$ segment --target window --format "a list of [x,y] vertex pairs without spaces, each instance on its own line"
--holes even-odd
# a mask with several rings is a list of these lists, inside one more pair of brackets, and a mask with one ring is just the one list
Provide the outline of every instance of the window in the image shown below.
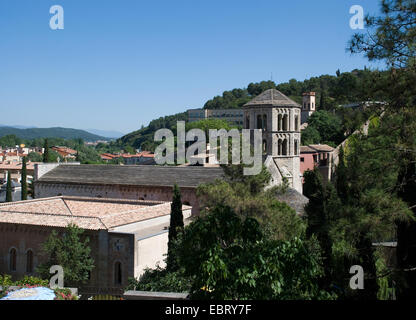
[[257,117],[257,129],[263,129],[262,122],[262,117],[263,116],[259,115]]
[[300,160],[302,162],[304,162],[304,157],[301,157]]
[[115,285],[121,285],[122,283],[122,266],[120,262],[116,262],[114,268],[114,281]]
[[16,267],[17,253],[15,248],[12,248],[9,253],[9,267],[10,271],[16,271]]
[[28,250],[26,253],[26,272],[28,273],[32,273],[33,271],[33,254],[32,250]]

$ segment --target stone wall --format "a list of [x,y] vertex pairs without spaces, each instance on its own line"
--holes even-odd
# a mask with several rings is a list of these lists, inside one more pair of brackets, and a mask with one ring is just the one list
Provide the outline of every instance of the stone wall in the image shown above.
[[[60,233],[66,230],[63,228],[56,228],[28,225],[23,225],[0,223],[0,274],[10,274],[13,280],[17,280],[26,275],[37,275],[35,270],[41,263],[45,262],[46,257],[42,253],[42,245],[47,239],[53,229],[57,230]],[[119,287],[125,287],[128,282],[128,278],[134,275],[134,234],[109,233],[105,230],[97,231],[86,230],[84,235],[90,239],[89,244],[91,248],[91,255],[94,260],[95,267],[92,271],[90,281],[85,286],[100,287],[117,287],[114,281],[114,264],[118,261],[122,263],[123,282]],[[16,267],[16,271],[10,271],[10,251],[13,247],[17,252]],[[28,250],[33,251],[33,272],[30,273],[26,272]]]

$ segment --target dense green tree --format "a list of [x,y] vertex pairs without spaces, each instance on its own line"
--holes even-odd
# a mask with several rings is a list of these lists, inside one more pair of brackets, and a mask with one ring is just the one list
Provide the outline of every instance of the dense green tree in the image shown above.
[[324,275],[321,280],[320,287],[330,290],[332,287],[334,268],[332,257],[332,241],[330,235],[330,231],[332,223],[337,217],[337,212],[341,203],[336,191],[332,184],[329,181],[324,187],[321,175],[317,169],[311,171],[306,171],[304,174],[304,194],[309,198],[309,202],[305,207],[305,213],[307,216],[307,223],[306,236],[310,238],[315,235],[322,250],[322,252]]
[[314,144],[319,143],[323,144],[326,143],[332,144],[335,146],[337,145],[345,139],[342,129],[342,123],[340,117],[331,112],[324,110],[318,110],[312,114],[308,120],[308,127],[305,129],[307,137],[302,139],[318,138],[318,134],[317,136],[316,133],[310,133],[314,128],[319,134],[319,141],[313,141]]
[[5,201],[7,202],[11,202],[13,201],[12,194],[12,181],[10,172],[8,172],[7,177],[6,193],[6,197]]
[[273,237],[277,239],[291,239],[304,233],[305,225],[296,212],[285,203],[280,202],[276,199],[278,194],[284,192],[285,187],[273,187],[266,190],[264,189],[270,183],[271,175],[264,166],[258,175],[249,176],[243,174],[243,165],[229,165],[223,166],[225,174],[225,179],[215,181],[211,183],[198,185],[197,194],[204,212],[208,212],[218,205],[226,205],[232,208],[236,214],[242,217],[252,217],[257,219],[262,225],[262,227],[271,228]]
[[318,144],[322,140],[321,136],[319,132],[316,128],[312,126],[308,126],[307,128],[302,131],[301,137],[301,141],[302,145]]
[[22,162],[21,181],[21,200],[27,200],[28,191],[27,176],[27,170],[26,161],[26,157],[23,157]]
[[40,154],[36,152],[30,152],[27,157],[29,161],[34,162],[42,162],[43,160],[43,156]]
[[185,274],[193,279],[190,297],[200,299],[325,299],[331,298],[330,294],[318,287],[317,281],[322,275],[319,252],[315,251],[305,242],[297,237],[290,240],[274,240],[261,227],[255,218],[249,217],[240,217],[229,206],[217,206],[185,228],[180,254],[180,260],[185,269]]
[[[416,148],[415,138],[416,134],[416,117],[415,106],[416,88],[414,84],[416,80],[416,5],[415,1],[399,0],[382,0],[381,5],[381,15],[377,17],[373,16],[366,16],[367,33],[355,34],[350,42],[350,52],[355,53],[362,53],[371,61],[384,61],[388,67],[387,76],[379,76],[372,86],[368,89],[371,93],[384,92],[386,104],[373,108],[383,116],[379,123],[385,124],[384,129],[388,136],[395,138],[387,149],[394,156],[393,164],[385,162],[385,167],[400,166],[398,170],[398,194],[407,204],[413,210],[414,202],[413,198],[414,184],[414,178],[412,178],[414,155]],[[398,221],[397,238],[398,242],[397,253],[398,266],[401,270],[402,281],[399,281],[398,299],[414,297],[415,288],[414,273],[402,269],[414,267],[414,261],[415,249],[412,250],[414,227],[413,223]],[[387,140],[386,134],[380,131],[380,136]],[[409,214],[414,221],[414,210]]]
[[340,198],[345,199],[347,198],[348,190],[347,174],[346,170],[345,161],[344,149],[342,145],[340,146],[338,158],[339,160],[336,172],[335,181],[336,188],[339,196]]
[[49,278],[50,276],[49,270],[52,265],[61,265],[64,270],[64,276],[65,286],[79,286],[88,282],[90,273],[94,267],[94,262],[91,256],[91,250],[88,237],[83,237],[84,230],[70,223],[62,234],[53,230],[48,238],[42,245],[43,253],[45,255],[46,261],[37,268],[38,273],[45,278]]
[[398,179],[398,196],[408,204],[412,211],[412,219],[408,221],[397,221],[397,265],[399,269],[399,281],[400,285],[397,293],[398,299],[413,299],[416,295],[416,210],[416,161],[414,157],[410,155],[408,157],[408,164],[402,167]]
[[177,259],[175,256],[175,250],[174,250],[179,233],[183,232],[184,224],[183,219],[182,206],[181,193],[179,188],[176,183],[173,188],[173,197],[171,205],[170,223],[169,232],[168,252],[166,261],[167,265],[167,269],[173,271],[177,270],[180,267],[177,263]]

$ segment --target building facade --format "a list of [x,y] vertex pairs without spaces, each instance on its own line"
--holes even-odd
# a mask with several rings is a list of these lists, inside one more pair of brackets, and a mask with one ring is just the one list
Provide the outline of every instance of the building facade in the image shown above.
[[193,122],[208,119],[215,119],[226,120],[236,125],[243,125],[243,115],[244,113],[242,109],[191,109],[187,110],[188,114],[188,122]]
[[192,206],[192,214],[199,214],[199,204],[196,194],[196,189],[200,183],[212,182],[216,179],[223,177],[223,169],[216,167],[208,167],[188,166],[184,167],[170,166],[136,165],[129,166],[125,165],[96,165],[62,164],[40,164],[35,166],[35,194],[36,198],[59,196],[85,196],[97,198],[109,198],[139,200],[166,201],[171,201],[173,194],[172,190],[175,183],[180,187],[183,204]]
[[[53,229],[60,234],[64,233],[68,224],[72,223],[85,230],[83,236],[88,238],[94,265],[89,281],[85,285],[86,289],[94,291],[100,288],[124,288],[128,283],[128,277],[140,277],[146,268],[155,268],[158,264],[163,268],[168,240],[168,228],[170,221],[170,202],[164,202],[88,198],[82,197],[53,197],[0,205],[0,274],[10,274],[15,280],[27,276],[37,275],[36,268],[47,259],[42,250],[42,244],[46,241]],[[185,222],[191,216],[191,207],[183,205],[183,211]]]
[[302,124],[306,123],[311,115],[316,111],[316,93],[314,92],[304,92],[302,96],[302,103],[301,122]]

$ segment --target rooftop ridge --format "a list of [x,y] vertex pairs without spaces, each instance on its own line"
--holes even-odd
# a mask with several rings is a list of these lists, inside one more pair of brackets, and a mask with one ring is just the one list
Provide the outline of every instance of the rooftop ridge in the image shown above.
[[268,105],[286,107],[296,107],[301,108],[301,106],[297,103],[288,97],[280,91],[276,89],[269,89],[264,91],[242,106],[245,107],[260,105]]

